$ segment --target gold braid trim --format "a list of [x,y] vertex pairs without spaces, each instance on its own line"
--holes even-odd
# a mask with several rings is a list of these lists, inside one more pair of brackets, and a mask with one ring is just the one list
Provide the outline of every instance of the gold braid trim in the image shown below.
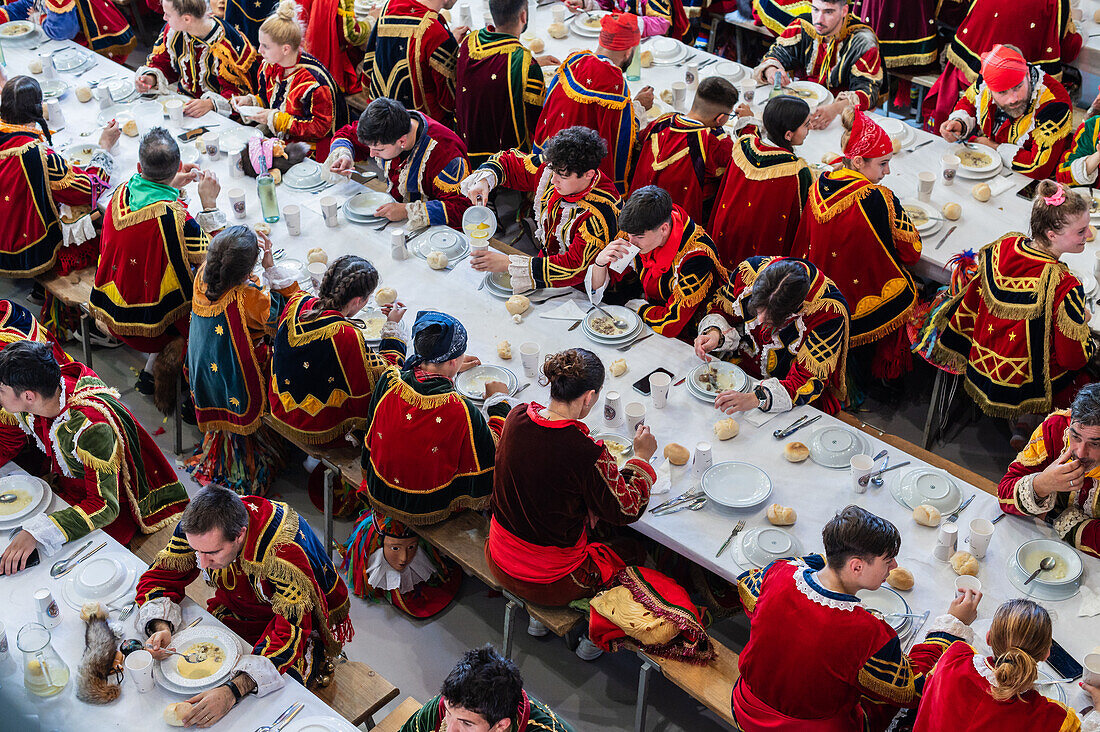
[[[779,178],[797,175],[801,170],[807,167],[805,160],[796,157],[793,161],[782,162],[763,167],[759,167],[749,160],[742,147],[744,138],[732,147],[732,161],[741,171],[748,180],[757,181],[771,180]],[[770,155],[780,156],[769,151],[756,150],[762,157]],[[756,147],[751,138],[747,143]],[[784,157],[788,155],[793,156],[793,153],[786,153]]]
[[19,147],[0,151],[0,161],[4,160],[10,157],[16,157],[21,155],[33,147],[39,144],[39,140],[33,140]]
[[438,408],[450,402],[463,403],[462,397],[454,391],[446,393],[425,395],[418,392],[402,379],[396,366],[391,366],[386,370],[393,372],[394,385],[389,391],[395,392],[402,401],[420,410],[428,410]]
[[193,551],[185,554],[181,554],[170,551],[171,543],[171,539],[168,547],[158,552],[150,568],[153,569],[162,569],[173,572],[186,573],[196,567],[196,557]]
[[0,408],[0,424],[10,426],[17,426],[20,424],[14,416],[6,410]]
[[[1061,278],[1054,276],[1059,273],[1059,263],[1053,261],[1045,266],[1041,274],[1036,279],[1032,291],[1036,293],[1035,303],[1019,305],[999,301],[994,294],[986,277],[980,277],[981,294],[983,301],[990,313],[996,317],[1008,320],[1024,320],[1032,318],[1047,311],[1047,304],[1053,300]],[[983,260],[979,262],[979,271],[985,270],[985,259],[993,257],[992,269],[996,272],[999,259],[1000,243],[1009,237],[1025,237],[1017,232],[1011,232],[984,248],[981,256]]]
[[[824,223],[829,221],[852,206],[858,203],[871,194],[877,187],[872,184],[861,186],[857,191],[839,195],[833,203],[829,203],[827,199],[823,198],[819,186],[815,186],[811,189],[808,203],[813,214],[819,222]],[[887,196],[887,201],[889,206],[889,197]]]
[[1065,306],[1065,301],[1059,304],[1057,311],[1056,320],[1057,327],[1066,337],[1079,342],[1083,342],[1087,341],[1091,334],[1088,324],[1075,321],[1070,317]]
[[159,201],[139,209],[130,209],[128,205],[124,211],[121,199],[127,194],[127,182],[123,182],[116,193],[112,198],[109,209],[109,214],[117,230],[158,218],[171,209],[176,216],[186,219],[188,210],[177,200],[172,202]]
[[882,680],[862,669],[858,673],[859,684],[881,697],[897,705],[909,703],[916,693],[911,675],[908,687],[900,687]]
[[[567,58],[557,72],[558,82],[557,86],[561,87],[569,98],[579,103],[588,104],[596,104],[617,111],[621,111],[631,104],[632,100],[628,97],[621,101],[595,98],[573,88],[571,83],[578,83],[574,78],[573,82],[568,81],[566,77],[566,69],[569,68],[570,59],[575,59],[577,55],[591,52],[577,52],[577,54]],[[602,92],[606,94],[612,92]]]
[[950,63],[965,76],[968,84],[973,84],[978,77],[977,73],[973,71],[966,61],[954,50],[953,46],[949,45],[946,53],[948,62]]

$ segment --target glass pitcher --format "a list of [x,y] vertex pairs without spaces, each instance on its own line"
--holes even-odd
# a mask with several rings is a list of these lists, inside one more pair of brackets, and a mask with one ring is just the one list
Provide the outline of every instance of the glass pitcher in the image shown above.
[[41,697],[51,697],[61,692],[67,684],[70,674],[69,669],[52,645],[50,632],[40,623],[28,623],[21,628],[17,636],[17,647],[23,654],[24,684],[27,691]]
[[498,225],[496,217],[492,210],[485,206],[476,205],[470,207],[464,212],[462,224],[464,232],[474,240],[480,240],[478,243],[484,246],[488,239],[492,237],[496,232]]

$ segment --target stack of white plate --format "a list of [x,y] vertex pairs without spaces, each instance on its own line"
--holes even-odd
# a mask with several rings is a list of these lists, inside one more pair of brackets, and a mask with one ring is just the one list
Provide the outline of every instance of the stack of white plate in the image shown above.
[[903,147],[913,140],[915,132],[913,127],[898,119],[875,115],[874,120],[890,137],[892,141],[894,141]]
[[1080,269],[1074,268],[1070,268],[1071,273],[1080,281],[1087,301],[1092,301],[1098,296],[1098,285],[1097,278],[1092,274]]
[[878,616],[893,628],[901,639],[909,631],[912,619],[908,617],[887,617],[894,613],[902,613],[907,614],[912,612],[905,599],[898,593],[886,585],[882,585],[876,590],[860,590],[855,595],[861,600],[861,604],[873,614]]
[[0,478],[0,493],[14,492],[18,498],[14,503],[0,504],[0,530],[11,529],[21,525],[27,520],[45,511],[51,499],[52,494],[48,485],[41,479],[26,475],[11,475]]
[[740,534],[731,547],[734,560],[741,566],[747,569],[752,567],[763,568],[777,560],[800,556],[804,553],[801,543],[791,532],[781,528],[769,526],[752,528]]
[[426,260],[433,251],[439,251],[445,254],[451,264],[462,260],[469,256],[470,250],[469,237],[446,226],[435,226],[424,231],[408,243],[407,248],[416,257]]
[[132,101],[138,97],[139,93],[136,88],[132,78],[124,78],[109,82],[107,85],[107,90],[111,100],[115,104],[122,104]]
[[574,33],[581,36],[588,37],[599,37],[601,30],[601,22],[603,16],[609,14],[608,11],[596,10],[597,11],[581,12],[576,14],[569,19],[570,24]]
[[653,53],[653,65],[671,65],[681,63],[689,54],[689,47],[675,39],[661,36],[656,38],[648,44],[648,49]]
[[958,177],[971,180],[986,180],[992,178],[1001,170],[1002,160],[998,152],[983,145],[973,144],[969,147],[959,145],[951,151],[960,158],[960,164],[957,173]]
[[728,61],[721,61],[713,65],[712,69],[705,69],[708,76],[719,76],[734,84],[746,75],[747,69],[736,62]]
[[[81,71],[90,65],[97,56],[81,48],[66,47],[55,51],[52,55],[53,62],[56,69],[60,72],[73,73]],[[133,86],[132,78],[129,82],[132,88]]]
[[364,339],[368,344],[377,345],[381,340],[381,332],[387,320],[387,316],[379,308],[372,306],[367,306],[355,315],[355,320],[360,321],[361,325],[358,324]]
[[283,175],[283,184],[295,190],[310,191],[318,190],[326,185],[322,176],[323,168],[321,164],[314,160],[307,158],[287,170]]
[[64,80],[55,78],[41,81],[40,86],[44,99],[50,99],[59,98],[63,96],[69,87],[68,83]]
[[830,425],[817,430],[810,439],[808,444],[811,459],[816,463],[824,467],[835,469],[846,469],[850,467],[850,458],[859,454],[869,454],[870,444],[868,439],[860,433],[845,427]]
[[614,433],[599,433],[591,435],[593,441],[602,441],[604,445],[615,459],[620,468],[634,455],[633,444],[632,440],[625,436]]
[[[831,103],[834,99],[833,95],[826,87],[811,81],[800,80],[791,82],[784,90],[784,94],[802,98],[813,108]],[[756,89],[753,105],[758,111],[762,111],[769,99],[773,87],[764,85]]]
[[378,216],[377,211],[378,207],[387,203],[392,203],[396,200],[387,193],[368,189],[353,196],[344,202],[341,209],[348,221],[355,223],[368,224],[381,222],[382,218]]
[[[1057,539],[1035,539],[1022,543],[1009,559],[1007,576],[1011,584],[1027,596],[1042,600],[1059,601],[1071,598],[1079,592],[1083,576],[1084,562],[1076,549]],[[1057,563],[1053,569],[1040,572],[1028,585],[1023,584],[1039,566],[1042,559],[1048,556],[1054,557]]]
[[770,478],[762,469],[744,462],[729,461],[715,464],[705,471],[701,479],[701,487],[708,498],[715,503],[730,508],[750,508],[764,502],[772,493],[772,484]]
[[512,287],[511,278],[508,272],[502,273],[492,273],[486,276],[486,289],[492,295],[501,299],[506,299],[510,297],[514,294],[519,294],[530,295],[538,290],[530,290],[520,293],[514,293]]
[[325,715],[321,716],[313,716],[303,719],[295,719],[285,728],[285,732],[341,732],[353,729],[347,721],[334,715]]
[[[714,360],[707,363],[700,364],[687,375],[686,384],[689,393],[697,399],[712,404],[721,391],[731,390],[746,392],[752,383],[748,376],[740,367],[727,362]],[[706,388],[711,381],[717,384],[710,384],[711,389]]]
[[225,682],[235,667],[240,657],[240,649],[234,634],[225,627],[201,624],[193,628],[185,629],[173,636],[172,645],[179,653],[187,653],[192,646],[199,643],[208,643],[218,646],[224,655],[221,665],[209,675],[199,679],[191,679],[184,676],[179,672],[180,665],[188,663],[175,655],[155,663],[153,669],[154,680],[163,688],[171,692],[190,696],[215,687]]
[[508,387],[508,395],[514,394],[518,388],[518,380],[515,374],[505,367],[487,364],[482,364],[458,375],[455,380],[455,387],[458,392],[472,401],[480,402],[485,399],[484,387],[488,382],[497,381],[505,383]]
[[71,608],[79,610],[85,602],[97,601],[105,605],[109,605],[129,596],[134,591],[138,574],[130,556],[121,552],[112,553],[109,549],[104,549],[78,564],[66,575],[62,578],[62,597]]
[[[642,331],[644,326],[639,316],[634,311],[622,306],[605,305],[601,308],[610,315],[626,323],[626,327],[618,330],[612,323],[608,322],[608,317],[595,308],[585,316],[581,325],[582,330],[589,339],[598,344],[610,346],[620,346],[633,341]],[[597,324],[601,329],[597,330]]]
[[904,199],[901,204],[909,216],[918,232],[924,237],[933,234],[943,226],[942,214],[929,204],[915,199]]
[[896,485],[892,485],[890,491],[894,498],[902,505],[909,509],[913,509],[922,504],[931,505],[945,515],[955,511],[962,502],[962,492],[956,481],[948,473],[932,468],[916,468],[906,473]]

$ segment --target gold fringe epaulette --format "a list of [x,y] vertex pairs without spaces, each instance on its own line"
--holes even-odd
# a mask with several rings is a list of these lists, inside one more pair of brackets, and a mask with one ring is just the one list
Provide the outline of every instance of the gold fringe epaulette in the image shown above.
[[[745,135],[738,139],[732,150],[732,161],[748,180],[761,181],[797,175],[801,170],[808,167],[806,162],[792,153],[780,150],[775,151],[758,149],[759,138],[754,135]],[[746,145],[757,160],[753,160],[745,151]]]

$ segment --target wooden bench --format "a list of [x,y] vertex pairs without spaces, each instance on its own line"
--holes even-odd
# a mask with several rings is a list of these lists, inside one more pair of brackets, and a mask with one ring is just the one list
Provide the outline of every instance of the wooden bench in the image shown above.
[[[91,316],[87,307],[95,277],[96,267],[88,267],[71,273],[65,276],[60,276],[51,271],[36,278],[45,290],[67,307],[80,311],[80,328],[84,362],[89,368],[93,368],[90,338]],[[76,276],[76,283],[70,280]]]
[[143,534],[139,532],[129,543],[128,548],[147,565],[151,565],[159,552],[166,547],[179,519],[151,534]]
[[412,697],[408,697],[400,703],[398,707],[392,711],[375,726],[369,732],[398,732],[405,723],[415,714],[421,709],[423,705]]
[[399,689],[368,666],[360,662],[342,659],[335,661],[335,671],[332,682],[328,686],[311,690],[314,695],[356,726],[363,724],[374,726],[372,715],[398,696]]
[[345,96],[345,99],[356,120],[366,108],[372,100],[364,90],[355,94]]
[[676,660],[658,657],[635,649],[642,662],[640,670],[634,732],[644,732],[646,718],[649,688],[653,672],[658,670],[665,677],[735,728],[731,705],[731,696],[734,684],[739,677],[738,655],[711,637],[710,642],[716,653],[716,657],[706,665],[698,665]]

